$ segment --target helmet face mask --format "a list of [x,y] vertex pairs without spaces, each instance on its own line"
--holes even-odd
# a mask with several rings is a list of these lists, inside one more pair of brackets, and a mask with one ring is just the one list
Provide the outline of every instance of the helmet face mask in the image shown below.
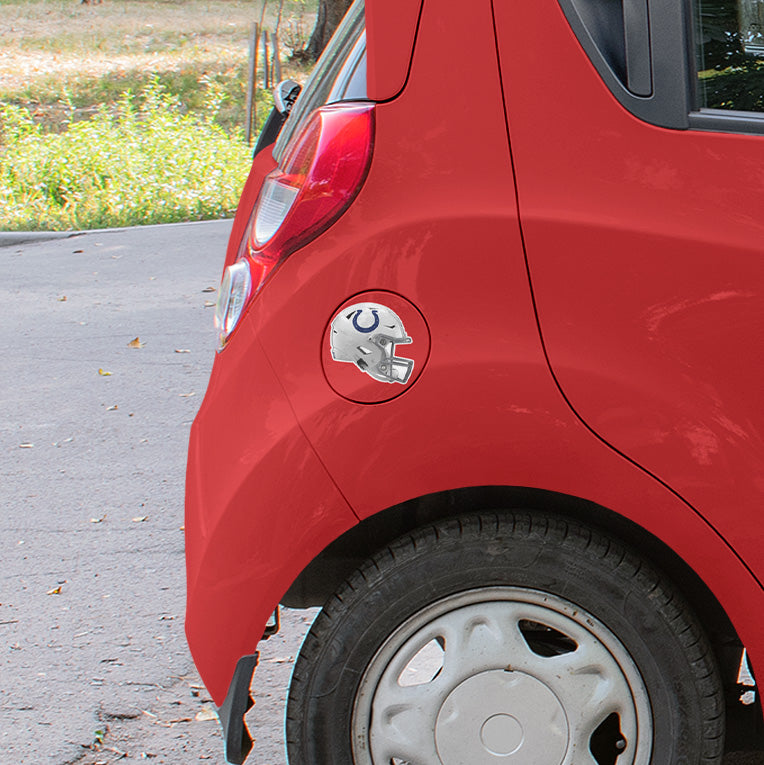
[[380,382],[405,384],[410,378],[414,365],[413,360],[401,357],[395,355],[395,345],[414,342],[406,333],[402,322],[396,313],[386,306],[374,303],[359,303],[346,308],[335,317],[331,325],[331,355],[334,360],[353,364],[360,370]]

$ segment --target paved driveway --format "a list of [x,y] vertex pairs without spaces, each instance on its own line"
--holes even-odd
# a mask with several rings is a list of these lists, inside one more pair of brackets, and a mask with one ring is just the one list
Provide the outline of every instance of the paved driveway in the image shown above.
[[[0,434],[2,494],[0,521],[0,764],[85,763],[140,760],[168,763],[222,762],[222,741],[190,659],[183,634],[184,580],[183,481],[189,427],[202,398],[214,353],[213,307],[230,221],[90,234],[0,248],[0,339],[4,355],[0,370]],[[260,763],[283,764],[280,702],[283,698],[292,657],[305,625],[302,612],[286,615],[285,634],[272,640],[258,676],[260,702],[256,722]],[[142,348],[128,345],[138,337]]]

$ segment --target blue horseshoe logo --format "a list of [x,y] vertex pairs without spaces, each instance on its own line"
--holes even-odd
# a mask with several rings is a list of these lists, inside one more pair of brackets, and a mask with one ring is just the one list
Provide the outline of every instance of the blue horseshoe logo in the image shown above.
[[368,334],[377,329],[380,323],[377,309],[370,309],[374,319],[373,323],[367,327],[359,326],[358,319],[361,314],[363,309],[358,309],[355,313],[352,319],[353,327],[359,332]]

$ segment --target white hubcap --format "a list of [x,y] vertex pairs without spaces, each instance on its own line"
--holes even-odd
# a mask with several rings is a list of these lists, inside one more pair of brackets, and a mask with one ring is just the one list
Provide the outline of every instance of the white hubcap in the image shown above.
[[454,689],[446,699],[437,717],[435,736],[438,755],[443,765],[457,765],[468,762],[478,765],[495,765],[500,762],[509,765],[561,765],[567,748],[568,724],[561,702],[545,684],[525,673],[505,670],[490,670],[469,678]]
[[650,765],[652,744],[652,720],[648,695],[639,671],[623,644],[596,618],[570,602],[551,594],[523,588],[487,587],[445,597],[410,617],[388,636],[365,670],[356,696],[351,727],[354,765],[643,765]]

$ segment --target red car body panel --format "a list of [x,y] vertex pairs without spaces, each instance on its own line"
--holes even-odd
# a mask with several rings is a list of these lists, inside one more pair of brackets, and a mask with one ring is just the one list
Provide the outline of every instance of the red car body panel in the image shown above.
[[242,655],[252,653],[266,622],[294,577],[316,553],[357,521],[309,445],[252,330],[243,325],[235,343],[214,366],[205,399],[192,429],[187,481],[186,518],[187,580],[188,593],[186,628],[190,646],[207,688],[219,706],[224,700],[236,663]]
[[[188,598],[187,633],[196,664],[217,705],[224,701],[238,658],[254,652],[268,616],[300,573],[329,543],[358,522],[402,502],[441,491],[476,486],[516,486],[542,489],[591,501],[635,522],[666,544],[692,568],[721,602],[756,665],[764,663],[761,624],[764,528],[759,516],[764,488],[761,409],[758,399],[764,321],[760,310],[764,269],[755,248],[762,233],[754,193],[761,138],[661,130],[635,119],[617,103],[590,64],[554,0],[471,5],[426,0],[420,19],[418,2],[368,1],[369,95],[377,104],[374,156],[365,184],[348,210],[328,230],[287,259],[252,303],[214,366],[207,394],[192,431],[187,484]],[[417,308],[429,328],[429,357],[415,382],[390,401],[364,405],[337,394],[324,377],[321,353],[333,315],[351,297],[372,291],[396,293]],[[226,263],[234,258],[261,179],[274,166],[269,152],[258,156],[237,216]],[[389,72],[374,63],[384,50],[394,52]],[[401,13],[400,28],[391,22],[393,7]],[[469,67],[459,54],[469,40]]]
[[369,3],[366,7],[367,61],[367,91],[369,99],[373,101],[389,100],[399,94],[404,86],[410,65],[419,17],[424,0],[388,0],[383,3]]
[[[764,156],[761,137],[655,128],[633,117],[619,105],[592,69],[556,2],[545,0],[532,8],[504,2],[496,5],[497,27],[525,241],[541,328],[554,373],[574,409],[598,435],[670,486],[704,516],[745,561],[761,582],[764,572],[764,407],[760,404],[764,366],[764,262],[761,255],[764,221],[756,192]],[[542,40],[567,62],[563,73],[540,48]],[[533,111],[523,106],[535,93],[555,88],[558,98],[535,100]]]

